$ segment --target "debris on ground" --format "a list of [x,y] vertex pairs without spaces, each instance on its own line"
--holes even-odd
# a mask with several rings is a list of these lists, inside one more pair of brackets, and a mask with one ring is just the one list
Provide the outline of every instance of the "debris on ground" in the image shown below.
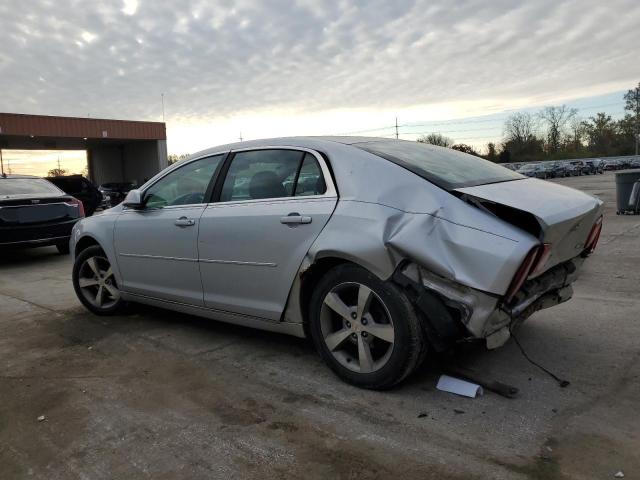
[[480,385],[446,375],[441,375],[436,388],[439,390],[472,398],[483,395],[483,390]]
[[455,367],[450,367],[446,371],[454,377],[459,377],[479,385],[484,389],[500,395],[507,398],[516,398],[519,391],[519,389],[513,386],[491,379],[489,379],[484,375],[467,368]]
[[37,417],[37,421],[40,422],[44,421],[47,418],[43,415]]
[[417,418],[422,418],[427,417],[427,413],[423,412],[422,412],[418,414]]
[[465,412],[464,410],[458,409],[453,409],[454,413],[459,414],[464,414]]
[[625,476],[623,472],[622,471],[618,471],[614,476],[616,478],[624,478]]

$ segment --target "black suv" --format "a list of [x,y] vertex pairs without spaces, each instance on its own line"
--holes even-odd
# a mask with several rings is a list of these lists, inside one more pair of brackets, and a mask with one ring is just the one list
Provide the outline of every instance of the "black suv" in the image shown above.
[[136,187],[135,183],[127,182],[111,182],[102,184],[98,187],[104,198],[103,205],[104,208],[110,208],[115,206],[122,202],[129,191]]
[[91,216],[100,205],[102,201],[102,194],[94,184],[81,175],[71,175],[67,176],[50,177],[46,178],[48,180],[66,193],[82,201],[86,216]]

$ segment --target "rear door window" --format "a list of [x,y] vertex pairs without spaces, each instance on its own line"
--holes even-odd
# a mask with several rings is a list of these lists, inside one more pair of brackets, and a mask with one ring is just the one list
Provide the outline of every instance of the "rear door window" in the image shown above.
[[316,158],[312,155],[307,153],[304,158],[302,165],[299,172],[294,195],[297,196],[303,196],[320,195],[326,193],[326,186],[320,167]]
[[237,152],[232,159],[222,189],[220,201],[236,201],[291,197],[296,190],[297,179],[303,165],[306,153],[298,150],[280,149],[257,150]]

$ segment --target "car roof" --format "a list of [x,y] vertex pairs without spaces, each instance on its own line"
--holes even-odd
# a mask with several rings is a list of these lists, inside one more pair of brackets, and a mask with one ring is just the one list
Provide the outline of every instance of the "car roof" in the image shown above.
[[190,158],[237,149],[271,146],[291,146],[314,149],[321,148],[323,144],[328,148],[335,144],[350,145],[372,142],[403,142],[407,140],[392,139],[379,137],[351,136],[293,136],[291,137],[281,137],[261,139],[233,143],[221,145],[206,149],[193,154]]

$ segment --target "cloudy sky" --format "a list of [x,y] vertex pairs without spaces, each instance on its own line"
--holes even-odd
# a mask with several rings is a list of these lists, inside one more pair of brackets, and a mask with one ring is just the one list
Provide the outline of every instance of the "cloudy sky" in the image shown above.
[[[450,129],[452,137],[476,145],[500,135],[500,122],[505,111],[565,102],[579,106],[587,117],[595,112],[592,107],[619,113],[622,108],[621,93],[640,81],[640,3],[636,0],[529,0],[525,1],[371,0],[188,0],[138,1],[1,0],[0,9],[0,111],[147,120],[162,120],[161,94],[164,93],[170,152],[182,153],[236,140],[241,131],[246,139],[280,135],[341,133],[381,128],[373,133],[388,135],[397,115],[401,124],[420,124],[423,131]],[[494,129],[466,128],[459,120],[494,114]],[[414,138],[420,128],[402,127],[405,138]]]

